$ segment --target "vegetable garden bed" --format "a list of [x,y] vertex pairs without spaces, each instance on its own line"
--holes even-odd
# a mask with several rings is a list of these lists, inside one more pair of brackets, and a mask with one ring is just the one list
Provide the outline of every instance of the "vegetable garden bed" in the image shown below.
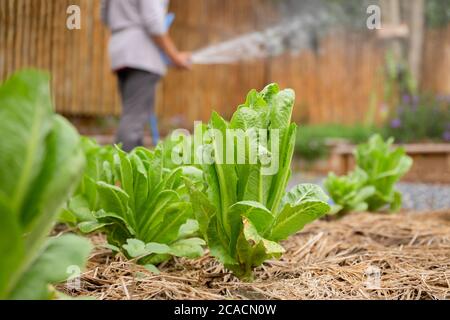
[[[283,243],[287,251],[279,261],[270,260],[256,270],[256,281],[252,283],[242,282],[223,269],[222,265],[209,256],[191,260],[177,258],[160,266],[161,274],[156,275],[118,255],[114,257],[110,251],[102,246],[105,242],[104,237],[98,234],[90,237],[96,247],[90,258],[87,271],[82,275],[82,290],[69,292],[63,285],[58,288],[73,296],[90,296],[101,299],[311,299],[450,299],[450,210],[420,214],[402,212],[397,215],[358,213],[336,221],[319,220],[307,226],[304,230]],[[380,270],[379,289],[369,288],[374,270]]]
[[[329,175],[324,184],[329,196],[317,184],[298,184],[289,189],[297,126],[291,119],[295,93],[290,89],[281,90],[276,84],[270,84],[260,92],[252,89],[228,122],[215,112],[208,123],[195,127],[194,136],[184,136],[175,144],[167,139],[153,149],[138,147],[127,153],[118,146],[103,146],[78,134],[68,121],[53,112],[48,76],[36,71],[22,71],[13,76],[0,87],[0,113],[2,142],[0,164],[0,237],[0,299],[58,299],[67,298],[51,285],[59,283],[59,289],[72,296],[89,296],[101,299],[202,299],[405,298],[449,298],[450,232],[450,211],[417,216],[411,214],[389,215],[401,208],[402,196],[394,184],[411,168],[412,160],[403,149],[392,148],[392,138],[385,142],[378,134],[356,148],[357,168],[347,176]],[[67,226],[55,231],[48,237],[56,221]],[[89,265],[78,286],[78,279],[89,256]],[[234,133],[254,129],[240,140]],[[386,214],[367,214],[357,213],[368,210]],[[195,144],[198,133],[202,142],[198,149]]]

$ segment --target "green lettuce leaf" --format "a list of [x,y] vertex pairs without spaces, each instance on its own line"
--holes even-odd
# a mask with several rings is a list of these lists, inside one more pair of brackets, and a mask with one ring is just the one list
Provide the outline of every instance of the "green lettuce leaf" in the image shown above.
[[[20,71],[0,86],[0,150],[0,215],[0,299],[48,299],[48,288],[50,283],[61,281],[68,276],[62,268],[69,263],[82,266],[90,248],[88,242],[72,236],[50,241],[46,244],[48,234],[55,222],[57,216],[80,181],[85,161],[78,133],[68,121],[53,112],[48,75],[35,70]],[[53,269],[48,267],[47,260],[61,262]],[[73,259],[67,256],[68,252],[73,254]]]
[[[250,281],[253,277],[253,269],[261,265],[265,260],[280,257],[285,249],[277,242],[302,229],[304,225],[320,217],[329,211],[328,198],[318,187],[310,185],[298,186],[287,194],[285,190],[291,174],[291,163],[294,150],[297,125],[290,123],[295,96],[293,91],[288,89],[280,91],[276,84],[268,85],[261,93],[253,90],[248,94],[245,103],[239,107],[229,122],[220,117],[217,113],[213,113],[208,125],[196,128],[195,135],[201,135],[203,143],[201,150],[213,150],[213,163],[207,163],[202,166],[206,188],[187,184],[195,216],[199,224],[199,230],[208,245],[211,253],[239,278]],[[240,130],[241,136],[236,133],[231,135],[230,130]],[[225,155],[234,160],[227,163]],[[273,164],[274,171],[269,170]]]

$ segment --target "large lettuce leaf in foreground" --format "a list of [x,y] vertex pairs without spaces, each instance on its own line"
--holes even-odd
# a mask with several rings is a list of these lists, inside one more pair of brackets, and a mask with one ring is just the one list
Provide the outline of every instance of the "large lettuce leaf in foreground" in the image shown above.
[[109,244],[121,251],[130,258],[136,258],[140,264],[149,265],[150,270],[155,270],[153,265],[168,259],[172,256],[189,257],[197,257],[203,254],[204,240],[194,237],[198,230],[198,224],[193,218],[192,207],[188,198],[188,194],[183,178],[184,177],[196,184],[201,180],[201,171],[193,167],[181,167],[174,169],[168,169],[164,166],[162,144],[153,151],[140,147],[129,153],[122,151],[119,147],[101,146],[90,140],[84,139],[84,146],[88,164],[82,181],[75,196],[69,201],[68,210],[73,216],[81,231],[87,233],[102,229],[106,234]]
[[0,299],[49,299],[52,293],[48,284],[63,281],[68,277],[67,268],[73,266],[83,267],[90,250],[89,241],[69,234],[58,238],[47,239],[57,214],[78,183],[81,176],[85,160],[79,142],[79,137],[75,129],[63,118],[53,113],[49,84],[49,77],[45,74],[35,71],[23,71],[13,76],[0,86],[0,185]]
[[[291,172],[290,168],[296,136],[296,125],[291,123],[291,117],[294,100],[294,92],[288,89],[280,91],[277,85],[271,84],[259,93],[254,90],[249,93],[245,104],[240,106],[229,123],[214,113],[208,125],[196,128],[196,135],[201,134],[203,142],[197,161],[202,162],[206,184],[203,189],[190,185],[191,199],[201,232],[206,240],[212,254],[237,276],[250,281],[253,277],[252,270],[268,259],[280,257],[284,251],[279,242],[302,229],[304,225],[320,217],[328,212],[327,197],[318,186],[308,184],[296,186],[286,193],[286,188]],[[235,136],[229,133],[245,132],[244,139]],[[209,154],[212,159],[204,159],[204,154]],[[230,161],[226,161],[225,157],[231,157]]]

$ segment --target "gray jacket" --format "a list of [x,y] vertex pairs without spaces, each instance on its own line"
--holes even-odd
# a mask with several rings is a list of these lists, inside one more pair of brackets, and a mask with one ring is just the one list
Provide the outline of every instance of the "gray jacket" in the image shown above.
[[167,32],[165,23],[168,7],[168,0],[102,0],[101,12],[102,20],[110,29],[112,33],[109,45],[109,51],[112,69],[117,70],[127,67],[139,69],[155,73],[163,76],[167,70],[166,64],[158,48],[151,38],[152,35],[160,35]]

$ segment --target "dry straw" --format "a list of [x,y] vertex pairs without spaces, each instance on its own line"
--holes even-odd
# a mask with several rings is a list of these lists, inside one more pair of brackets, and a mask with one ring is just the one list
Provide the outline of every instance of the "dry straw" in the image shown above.
[[109,250],[102,248],[105,239],[100,235],[93,236],[92,241],[98,246],[90,259],[87,270],[82,277],[82,289],[75,292],[67,292],[62,284],[59,289],[75,296],[90,296],[100,299],[378,299],[450,299],[450,211],[422,214],[402,213],[397,215],[361,214],[350,215],[338,221],[317,221],[284,243],[287,252],[280,261],[270,261],[256,271],[256,281],[252,283],[242,283],[225,271],[215,260],[208,256],[195,260],[178,259],[160,266],[161,274],[157,276],[119,255],[114,257]]

